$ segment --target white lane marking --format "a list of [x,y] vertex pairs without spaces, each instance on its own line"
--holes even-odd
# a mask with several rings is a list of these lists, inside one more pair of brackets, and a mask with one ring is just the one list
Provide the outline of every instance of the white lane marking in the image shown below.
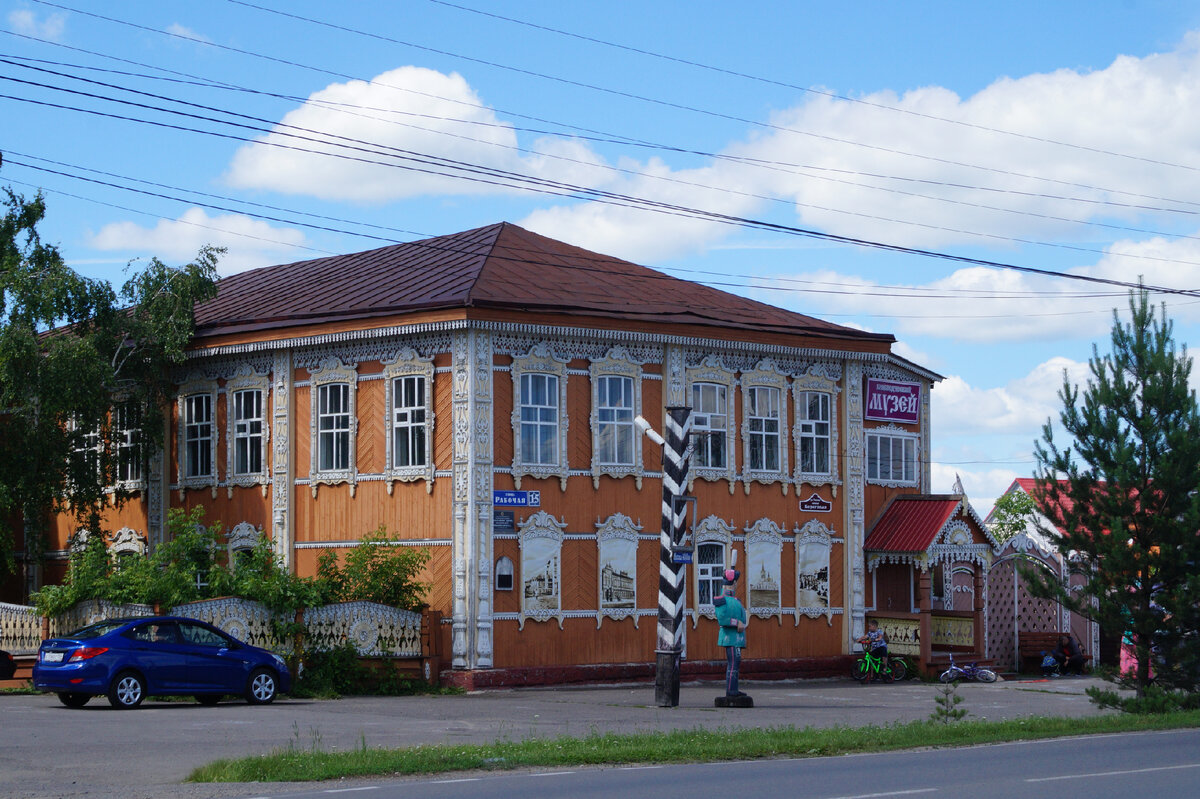
[[901,790],[866,794],[850,795],[830,798],[832,799],[875,799],[878,797],[886,797],[907,795],[934,792],[940,789],[933,787],[928,788]]
[[1041,778],[1027,778],[1025,782],[1041,782],[1114,776],[1162,771],[1183,769],[1200,768],[1200,763],[1169,766],[1154,767],[1094,773],[1075,774]]
[[577,772],[573,771],[546,772],[538,773],[534,773],[529,775],[535,777],[548,777],[564,775],[569,775]]
[[633,766],[619,767],[618,770],[647,770],[660,769],[664,767],[660,765],[652,765],[650,766]]
[[339,793],[372,790],[378,790],[380,786],[366,786],[364,787],[359,787],[340,789],[327,789],[323,791],[323,793],[334,794]]
[[440,784],[463,783],[468,782],[479,781],[483,778],[461,778],[459,779],[451,779],[430,781],[430,784]]

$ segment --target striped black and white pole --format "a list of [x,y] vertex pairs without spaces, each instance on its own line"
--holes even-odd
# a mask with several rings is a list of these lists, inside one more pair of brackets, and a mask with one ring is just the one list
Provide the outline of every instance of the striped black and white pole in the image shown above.
[[667,407],[662,450],[662,519],[660,541],[659,597],[656,656],[656,705],[662,707],[677,707],[679,702],[680,664],[684,641],[685,574],[684,565],[674,561],[674,546],[682,544],[685,531],[686,503],[679,501],[686,492],[689,459],[687,449],[691,423],[691,407]]

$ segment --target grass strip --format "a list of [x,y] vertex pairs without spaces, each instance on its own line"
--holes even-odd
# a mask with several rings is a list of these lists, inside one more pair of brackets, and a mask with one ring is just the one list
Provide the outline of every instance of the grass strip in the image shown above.
[[294,744],[267,755],[217,761],[194,771],[187,780],[194,782],[277,782],[316,781],[359,776],[399,776],[480,770],[503,770],[535,767],[683,763],[787,757],[813,757],[927,747],[947,747],[1103,733],[1157,730],[1200,726],[1200,710],[1158,715],[1107,715],[1081,718],[1035,717],[1001,721],[969,720],[946,724],[924,721],[882,726],[820,728],[806,727],[698,729],[628,734],[597,733],[582,737],[539,738],[474,745],[434,745],[397,749],[359,748],[343,752],[320,751],[318,744],[303,750]]

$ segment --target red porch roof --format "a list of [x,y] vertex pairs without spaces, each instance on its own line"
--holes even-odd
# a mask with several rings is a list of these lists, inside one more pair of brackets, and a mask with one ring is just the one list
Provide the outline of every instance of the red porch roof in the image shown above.
[[914,553],[927,551],[945,526],[956,513],[962,502],[962,498],[956,495],[898,495],[891,500],[869,531],[864,546],[864,551]]

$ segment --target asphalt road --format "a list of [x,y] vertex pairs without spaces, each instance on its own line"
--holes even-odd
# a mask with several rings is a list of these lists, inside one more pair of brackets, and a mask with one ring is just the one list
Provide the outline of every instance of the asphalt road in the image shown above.
[[[400,747],[421,744],[475,742],[607,732],[708,728],[800,726],[824,727],[927,719],[934,708],[935,684],[909,683],[863,686],[847,680],[744,683],[757,705],[752,709],[717,709],[711,703],[724,686],[684,683],[679,708],[654,707],[653,685],[524,689],[482,692],[468,695],[382,698],[349,698],[333,701],[282,700],[262,708],[231,701],[208,709],[192,703],[148,702],[136,711],[113,711],[102,698],[79,710],[66,709],[52,696],[0,695],[0,797],[35,799],[42,797],[240,797],[312,792],[314,785],[193,785],[180,783],[192,769],[217,759],[265,753],[288,747],[335,750],[362,747]],[[1037,715],[1077,717],[1100,714],[1083,693],[1096,680],[1082,679],[961,685],[959,690],[972,717],[998,719]]]

